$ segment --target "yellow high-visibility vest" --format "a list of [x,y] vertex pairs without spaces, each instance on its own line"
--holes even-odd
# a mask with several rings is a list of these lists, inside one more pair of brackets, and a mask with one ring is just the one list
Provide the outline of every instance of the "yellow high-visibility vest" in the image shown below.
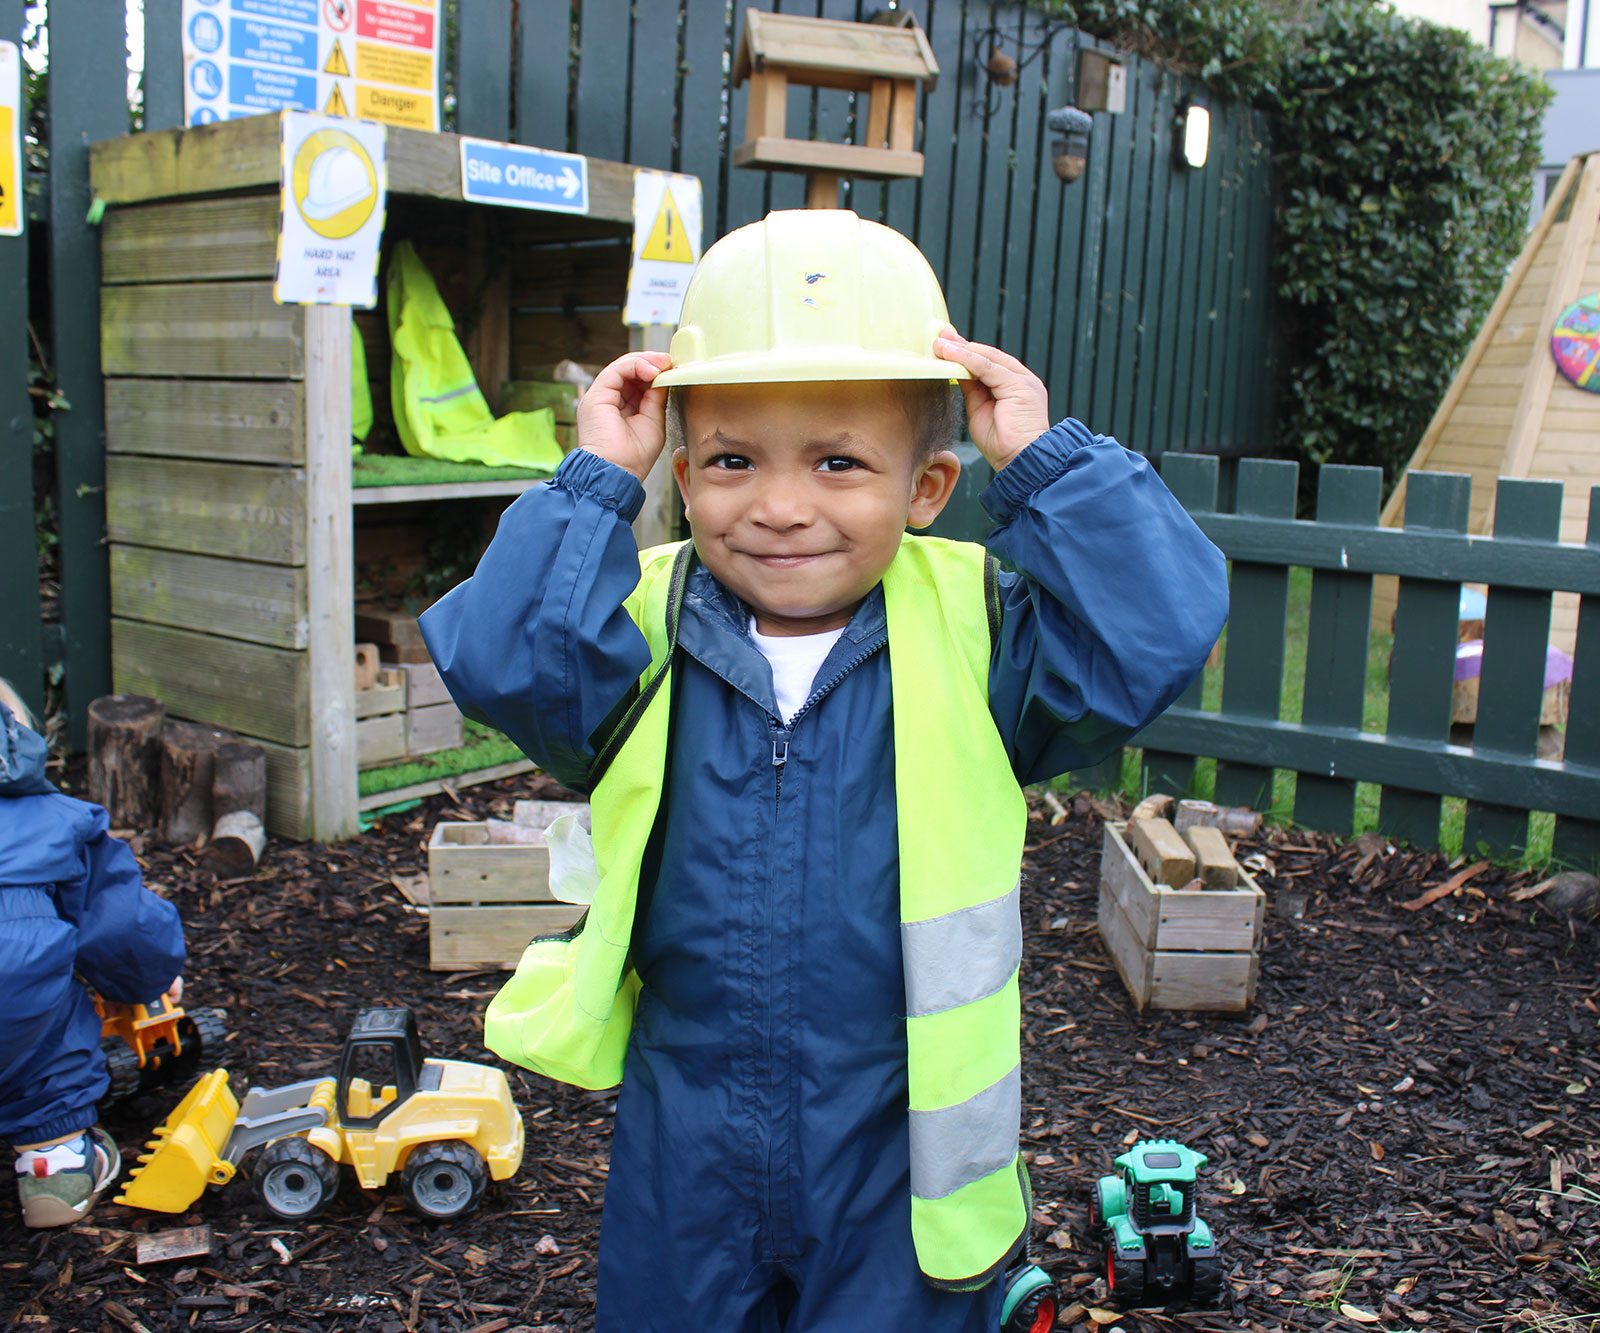
[[[883,580],[890,645],[899,849],[901,934],[906,993],[912,1232],[919,1264],[928,1281],[956,1289],[974,1289],[996,1277],[1021,1242],[1028,1223],[1032,1196],[1018,1149],[1020,1117],[1019,876],[1026,804],[988,707],[988,677],[997,607],[990,560],[981,546],[907,535]],[[679,543],[641,553],[641,580],[625,605],[653,652],[633,703],[597,758],[591,806],[599,885],[585,918],[564,935],[535,939],[486,1012],[485,1043],[505,1059],[584,1088],[619,1084],[640,981],[627,964],[641,867],[663,792],[669,740],[672,656],[690,551]]]

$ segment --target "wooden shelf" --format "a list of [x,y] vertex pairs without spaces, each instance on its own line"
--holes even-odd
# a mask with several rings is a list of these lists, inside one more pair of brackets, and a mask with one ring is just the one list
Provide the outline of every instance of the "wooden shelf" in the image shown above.
[[353,506],[393,504],[423,501],[437,501],[470,498],[518,496],[531,487],[541,483],[545,478],[508,479],[480,482],[458,482],[359,487],[352,489],[351,500]]

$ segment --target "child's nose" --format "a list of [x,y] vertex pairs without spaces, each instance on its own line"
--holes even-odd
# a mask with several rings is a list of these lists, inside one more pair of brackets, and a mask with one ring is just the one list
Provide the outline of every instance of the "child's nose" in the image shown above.
[[802,487],[785,478],[775,478],[762,484],[754,497],[750,512],[751,519],[758,525],[778,530],[784,530],[805,526],[812,521],[814,511]]

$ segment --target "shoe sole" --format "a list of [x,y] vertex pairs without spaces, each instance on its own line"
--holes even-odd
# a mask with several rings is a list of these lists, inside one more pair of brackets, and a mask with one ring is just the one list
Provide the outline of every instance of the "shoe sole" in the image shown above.
[[108,1139],[106,1144],[95,1144],[103,1148],[109,1146],[111,1155],[106,1178],[94,1191],[84,1203],[75,1207],[49,1195],[36,1196],[23,1201],[22,1208],[24,1226],[35,1229],[56,1228],[72,1225],[87,1215],[101,1196],[115,1181],[120,1174],[121,1158],[114,1142]]

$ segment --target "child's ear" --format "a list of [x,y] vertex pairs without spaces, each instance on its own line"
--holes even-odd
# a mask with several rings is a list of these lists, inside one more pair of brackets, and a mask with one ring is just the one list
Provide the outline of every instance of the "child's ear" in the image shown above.
[[685,517],[689,516],[690,505],[689,500],[688,473],[689,465],[688,452],[685,446],[680,445],[673,450],[671,461],[672,472],[678,487],[683,506]]
[[915,476],[907,522],[910,527],[920,529],[929,526],[938,516],[952,496],[961,471],[961,462],[953,451],[941,450],[919,465]]

